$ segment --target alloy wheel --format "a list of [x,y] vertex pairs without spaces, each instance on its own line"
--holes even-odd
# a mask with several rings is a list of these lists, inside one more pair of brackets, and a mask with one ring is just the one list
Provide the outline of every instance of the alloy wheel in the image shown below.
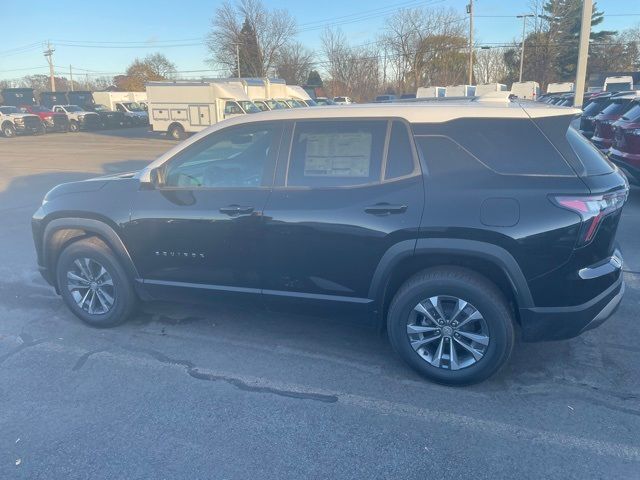
[[109,313],[115,302],[115,290],[112,276],[104,266],[94,259],[86,258],[76,258],[66,274],[68,288],[72,297],[79,308],[92,315],[99,315]]
[[473,365],[480,361],[486,353],[489,345],[490,339],[487,323],[478,309],[465,300],[452,296],[439,295],[428,298],[417,304],[409,315],[407,323],[407,336],[414,351],[424,360],[434,367],[451,370],[459,370]]

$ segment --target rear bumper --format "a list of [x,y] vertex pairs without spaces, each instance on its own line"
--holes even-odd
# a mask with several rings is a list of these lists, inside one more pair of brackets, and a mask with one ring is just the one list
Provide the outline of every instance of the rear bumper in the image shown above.
[[581,305],[568,307],[539,307],[520,309],[520,314],[522,330],[522,340],[529,342],[567,339],[579,335],[585,331],[598,327],[614,313],[621,302],[625,289],[623,274],[621,272],[618,280],[606,290],[591,300]]

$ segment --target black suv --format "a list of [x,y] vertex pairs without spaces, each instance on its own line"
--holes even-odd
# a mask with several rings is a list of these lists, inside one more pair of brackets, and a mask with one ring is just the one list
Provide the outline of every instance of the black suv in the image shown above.
[[386,104],[269,111],[226,120],[183,142],[140,172],[60,185],[49,192],[33,218],[33,231],[41,272],[79,318],[96,327],[114,326],[131,315],[138,300],[254,299],[273,308],[307,309],[317,316],[345,315],[353,321],[369,321],[385,328],[395,350],[410,365],[430,380],[453,385],[484,380],[505,364],[511,352],[516,331],[526,341],[570,338],[598,325],[613,313],[623,294],[622,260],[613,240],[629,188],[623,175],[569,124],[579,111],[532,102],[523,104],[493,98],[417,104]]

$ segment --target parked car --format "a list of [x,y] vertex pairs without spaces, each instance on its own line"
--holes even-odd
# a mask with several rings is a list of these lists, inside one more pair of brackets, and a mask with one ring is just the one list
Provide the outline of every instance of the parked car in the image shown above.
[[603,152],[607,152],[611,146],[614,135],[612,125],[623,116],[625,112],[633,107],[638,101],[639,97],[634,93],[625,95],[611,97],[611,102],[594,118],[594,133],[591,139],[592,143]]
[[328,106],[337,105],[333,100],[326,97],[316,97],[316,99],[315,100],[318,106]]
[[66,114],[54,112],[50,109],[40,105],[23,105],[18,108],[22,113],[26,113],[36,115],[40,118],[42,124],[46,132],[67,132],[69,129],[69,121]]
[[69,120],[69,131],[73,132],[77,132],[81,130],[91,130],[99,128],[101,124],[99,115],[96,113],[87,111],[76,105],[53,105],[52,110],[57,113],[65,113]]
[[116,128],[120,128],[132,126],[133,122],[130,118],[125,116],[122,112],[110,110],[107,106],[100,104],[94,104],[85,108],[99,115],[100,127],[105,129]]
[[595,128],[595,123],[594,125],[595,118],[600,112],[610,104],[611,93],[607,93],[593,97],[588,105],[584,108],[580,118],[579,129],[582,134],[589,139],[593,136]]
[[640,185],[640,103],[634,102],[633,107],[630,109],[616,122],[612,126],[614,135],[612,145],[609,151],[609,158],[621,168],[626,173],[628,178],[635,184]]
[[16,106],[0,106],[0,130],[3,136],[8,138],[16,136],[18,134],[31,134],[44,133],[44,128],[40,119],[37,115],[26,113],[21,113]]
[[398,99],[398,96],[394,94],[387,94],[383,95],[379,95],[375,98],[374,103],[377,103],[390,102],[395,100]]
[[566,339],[598,326],[616,310],[624,291],[621,257],[614,236],[629,189],[624,176],[570,125],[577,111],[530,102],[518,103],[476,100],[467,102],[386,104],[318,109],[288,109],[230,118],[191,137],[140,171],[63,184],[50,191],[31,221],[40,270],[75,315],[90,325],[109,328],[128,319],[140,299],[208,301],[232,298],[244,302],[255,299],[271,308],[304,311],[370,322],[385,328],[395,351],[412,367],[431,380],[448,384],[466,384],[488,378],[508,361],[517,330],[525,341]]
[[333,98],[333,102],[338,105],[345,105],[355,103],[349,98],[351,97],[338,96]]

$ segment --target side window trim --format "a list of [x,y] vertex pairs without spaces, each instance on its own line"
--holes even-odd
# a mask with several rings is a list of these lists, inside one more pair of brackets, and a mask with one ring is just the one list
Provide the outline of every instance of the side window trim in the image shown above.
[[275,131],[273,142],[271,146],[273,151],[269,153],[265,166],[265,171],[263,175],[263,179],[268,178],[270,182],[253,187],[240,187],[236,186],[220,187],[198,186],[171,186],[161,185],[156,187],[156,190],[165,191],[216,191],[237,190],[248,191],[246,190],[272,189],[274,185],[274,181],[277,159],[279,155],[284,129],[284,122],[276,121],[265,121],[263,122],[255,122],[232,125],[216,131],[200,139],[196,142],[188,146],[166,161],[161,165],[156,168],[164,173],[171,162],[180,156],[189,152],[209,139],[213,135],[217,135],[234,129],[264,125],[274,127]]

